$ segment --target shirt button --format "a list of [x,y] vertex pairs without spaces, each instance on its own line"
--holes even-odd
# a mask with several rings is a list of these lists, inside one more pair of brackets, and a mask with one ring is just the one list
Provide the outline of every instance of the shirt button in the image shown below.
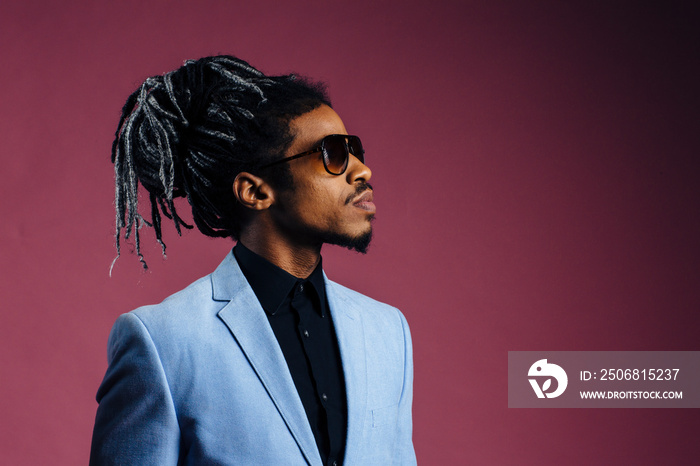
[[310,335],[308,331],[309,330],[304,330],[303,332],[304,336],[308,338]]
[[300,284],[298,288],[299,292],[303,292],[304,288],[304,284],[302,284],[304,283]]
[[321,397],[322,397],[323,401],[327,401],[327,396],[324,392]]

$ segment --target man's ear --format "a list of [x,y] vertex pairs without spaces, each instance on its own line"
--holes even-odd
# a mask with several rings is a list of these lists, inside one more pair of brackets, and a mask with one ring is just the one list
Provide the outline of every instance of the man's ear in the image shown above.
[[275,193],[272,187],[261,178],[248,172],[241,172],[236,177],[233,183],[233,191],[234,195],[240,204],[247,208],[254,210],[263,210],[269,208],[274,202]]

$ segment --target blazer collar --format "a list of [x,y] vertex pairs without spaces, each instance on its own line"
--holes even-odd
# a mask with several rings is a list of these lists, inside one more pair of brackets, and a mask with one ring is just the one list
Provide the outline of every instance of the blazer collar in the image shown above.
[[212,289],[212,298],[216,301],[229,301],[234,297],[242,292],[247,288],[250,288],[234,256],[231,250],[211,275]]

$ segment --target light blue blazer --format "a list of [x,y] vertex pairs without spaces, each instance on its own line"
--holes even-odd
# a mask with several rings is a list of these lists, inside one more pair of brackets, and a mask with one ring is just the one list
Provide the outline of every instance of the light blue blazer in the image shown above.
[[[108,345],[109,366],[97,394],[98,407],[92,443],[91,464],[150,465],[201,464],[212,465],[322,465],[307,417],[282,353],[263,310],[231,252],[214,272],[156,305],[143,307],[119,317],[111,332]],[[408,326],[401,312],[324,278],[341,355],[347,394],[348,418],[345,465],[408,465],[416,463],[412,440],[412,348]]]

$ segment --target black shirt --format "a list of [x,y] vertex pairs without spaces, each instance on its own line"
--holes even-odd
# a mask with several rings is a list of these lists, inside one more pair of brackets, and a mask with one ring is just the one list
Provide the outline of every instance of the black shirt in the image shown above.
[[315,438],[323,463],[329,465],[342,464],[345,446],[347,423],[346,399],[341,359],[331,316],[328,307],[321,261],[307,279],[300,279],[290,274],[238,243],[233,251],[242,271],[262,306],[283,353]]

